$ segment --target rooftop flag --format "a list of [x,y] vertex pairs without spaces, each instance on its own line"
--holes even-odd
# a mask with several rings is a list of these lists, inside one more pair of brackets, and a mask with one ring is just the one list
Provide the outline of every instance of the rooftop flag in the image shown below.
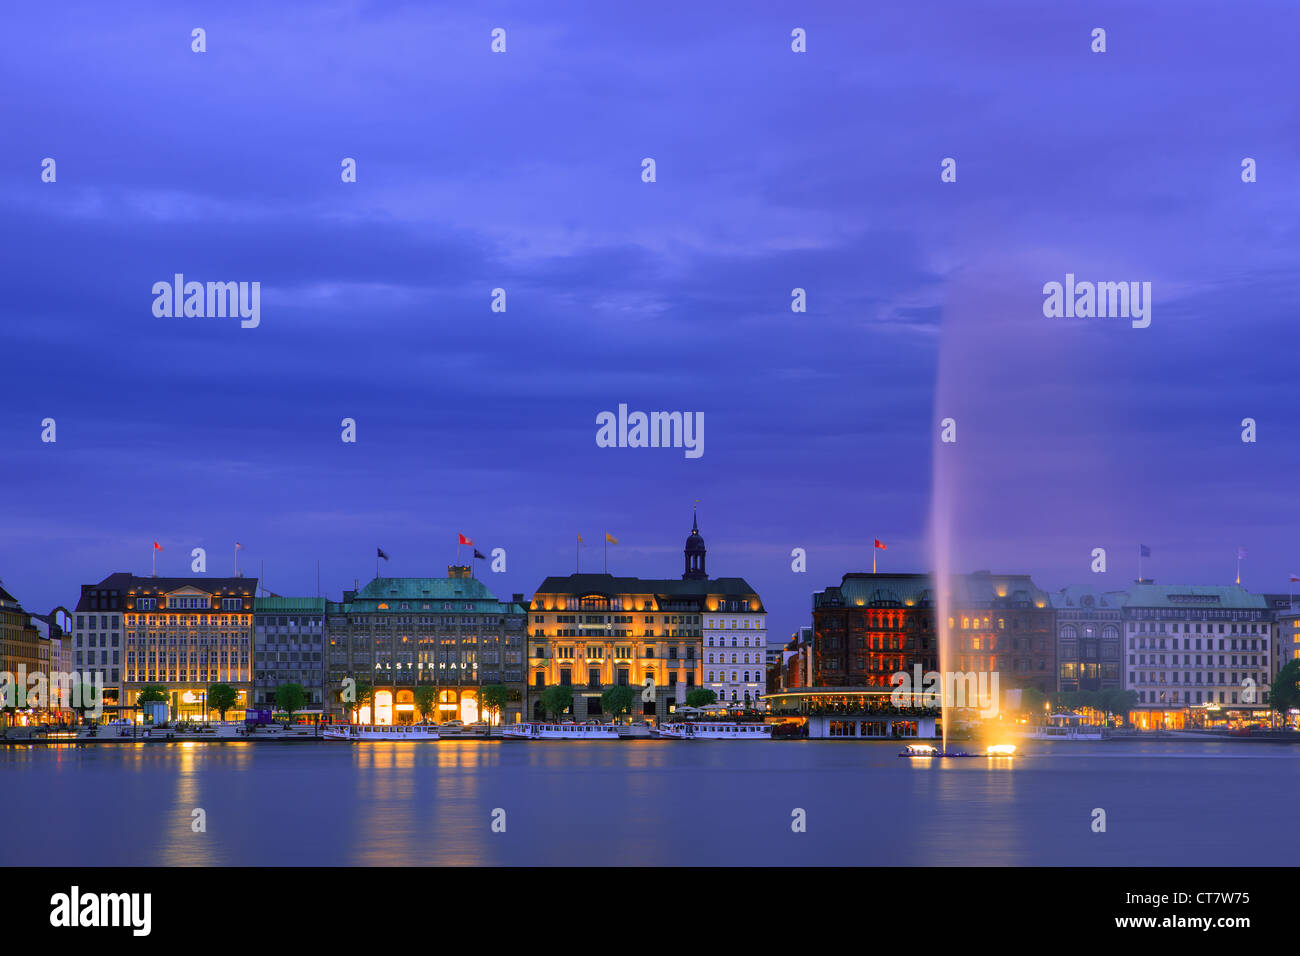
[[887,545],[883,543],[878,539],[874,539],[874,548],[883,550],[887,549]]
[[474,542],[463,534],[458,534],[458,545],[472,546]]
[[1143,544],[1139,544],[1140,552],[1140,557],[1151,557],[1151,549],[1147,546]]
[[390,560],[389,556],[381,548],[377,548],[377,559],[381,558],[384,560]]

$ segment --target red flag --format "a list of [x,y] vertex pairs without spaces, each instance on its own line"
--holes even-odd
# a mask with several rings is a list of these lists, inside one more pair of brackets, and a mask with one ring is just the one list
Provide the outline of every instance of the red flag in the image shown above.
[[475,543],[473,541],[462,534],[458,534],[459,544],[467,546],[471,546]]
[[1292,575],[1290,577],[1290,582],[1295,582],[1300,581],[1300,576]]
[[153,549],[156,550],[163,550],[162,546],[161,546],[156,540],[153,545]]
[[884,550],[888,547],[878,539],[874,539],[874,548]]

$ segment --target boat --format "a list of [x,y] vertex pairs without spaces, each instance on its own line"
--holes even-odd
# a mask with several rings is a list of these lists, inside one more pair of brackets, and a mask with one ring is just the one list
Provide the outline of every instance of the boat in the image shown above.
[[406,742],[437,741],[440,735],[435,727],[427,725],[417,725],[378,726],[351,724],[338,724],[322,727],[322,738],[330,740],[342,740],[354,742]]
[[758,740],[771,740],[771,726],[758,723],[683,721],[662,724],[658,729],[658,736],[674,739]]
[[932,745],[924,744],[909,744],[897,756],[911,758],[968,758],[980,755],[966,752],[941,751]]
[[539,739],[582,740],[620,740],[618,725],[604,724],[592,721],[584,724],[568,723],[525,722],[507,725],[503,732],[506,737],[535,740]]
[[1086,722],[1083,716],[1075,714],[1054,714],[1048,717],[1046,724],[1025,733],[1025,737],[1031,739],[1064,740],[1103,740],[1103,728]]
[[906,746],[899,756],[910,757],[933,757],[939,755],[939,751],[936,747],[926,744],[911,744]]

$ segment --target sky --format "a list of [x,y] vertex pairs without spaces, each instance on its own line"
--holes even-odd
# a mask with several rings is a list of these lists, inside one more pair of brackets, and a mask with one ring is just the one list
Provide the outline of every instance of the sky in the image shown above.
[[[4,224],[0,332],[0,580],[29,610],[46,611],[116,570],[147,574],[156,539],[159,574],[189,574],[191,548],[206,548],[209,575],[229,574],[236,540],[242,568],[281,595],[315,595],[318,572],[327,598],[374,575],[376,547],[391,555],[381,574],[443,576],[461,533],[506,553],[506,572],[477,571],[496,594],[531,593],[547,575],[572,572],[580,532],[583,571],[600,571],[606,530],[611,573],[676,578],[696,499],[711,576],[743,576],[764,597],[771,640],[810,622],[810,594],[871,566],[872,538],[884,540],[880,570],[921,572],[936,564],[931,527],[945,526],[944,567],[1027,573],[1050,591],[1074,582],[1121,589],[1135,578],[1138,543],[1153,549],[1142,572],[1159,583],[1230,584],[1241,547],[1243,585],[1283,593],[1300,564],[1295,497],[1300,451],[1295,382],[1300,110],[1292,45],[1300,17],[1294,3],[674,3],[139,3],[130,18],[103,4],[50,2],[0,11],[0,215]],[[1045,317],[1043,286],[1070,273],[1082,280],[1151,282],[1152,323]],[[260,326],[225,318],[155,317],[152,285],[181,272],[190,280],[261,282]],[[706,450],[597,447],[596,416],[619,407],[704,413]],[[956,443],[939,441],[942,419],[956,421]],[[343,158],[356,159],[357,182],[341,182]],[[807,312],[792,312],[792,289],[806,289]],[[1107,572],[1089,570],[1097,547],[1107,549]],[[491,311],[492,289],[506,289],[506,312]],[[341,441],[342,419],[355,419],[357,442]],[[506,30],[506,53],[491,52],[493,29]],[[1256,160],[1257,182],[1242,182],[1243,158]],[[943,159],[956,159],[956,182],[941,182]],[[791,51],[793,29],[806,30],[807,52]],[[1242,442],[1242,419],[1256,420],[1257,441]],[[656,182],[642,182],[643,158],[656,160]],[[191,50],[193,28],[206,30],[206,52]],[[56,160],[56,182],[41,181],[44,158]]]

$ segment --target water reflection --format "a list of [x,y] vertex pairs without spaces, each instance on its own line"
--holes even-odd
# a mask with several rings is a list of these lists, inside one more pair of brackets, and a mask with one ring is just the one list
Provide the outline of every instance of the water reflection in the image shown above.
[[[58,750],[0,748],[0,807],[11,819],[60,821],[58,826],[12,827],[0,843],[0,865],[401,865],[673,864],[770,865],[1278,864],[1292,856],[1269,815],[1239,812],[1242,792],[1264,806],[1286,806],[1300,781],[1300,761],[1259,745],[1151,743],[1032,747],[1010,759],[900,760],[896,743],[782,742],[513,742],[465,740],[423,744],[130,744]],[[1088,826],[1095,806],[1124,823],[1124,840],[1098,838]],[[192,810],[207,810],[207,833],[192,832]],[[493,810],[505,810],[506,832],[492,832]],[[791,829],[797,810],[807,816],[806,832]]]

